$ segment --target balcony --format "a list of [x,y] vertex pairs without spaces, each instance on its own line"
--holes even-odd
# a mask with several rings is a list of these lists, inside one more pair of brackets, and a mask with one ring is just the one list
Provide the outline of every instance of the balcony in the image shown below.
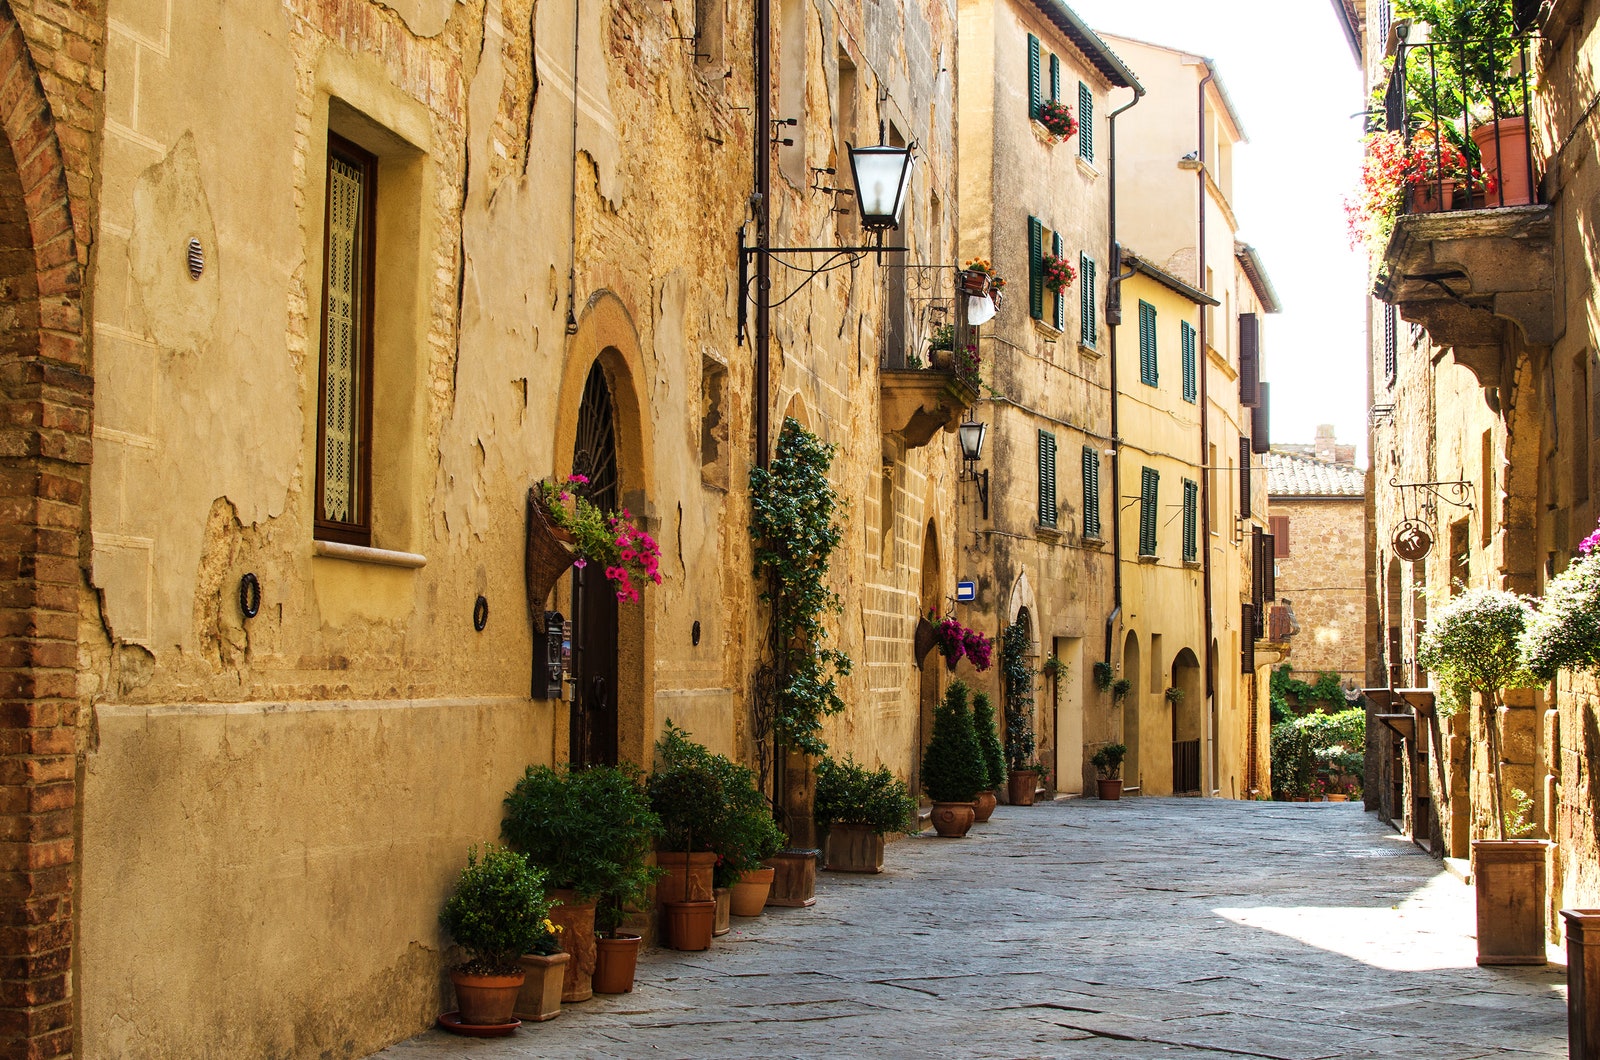
[[[987,275],[958,272],[952,299],[919,299],[913,302],[923,310],[912,317],[914,323],[931,325],[908,332],[905,313],[890,314],[885,355],[880,366],[880,420],[884,434],[900,438],[907,449],[926,447],[940,431],[953,432],[982,394],[977,325],[969,323],[967,298],[990,298]],[[954,324],[932,323],[953,310]],[[960,285],[970,277],[974,284],[970,291]]]
[[880,372],[880,413],[883,430],[902,439],[908,449],[927,446],[940,430],[953,432],[980,395],[976,379],[951,370],[935,368],[893,368],[885,366]]

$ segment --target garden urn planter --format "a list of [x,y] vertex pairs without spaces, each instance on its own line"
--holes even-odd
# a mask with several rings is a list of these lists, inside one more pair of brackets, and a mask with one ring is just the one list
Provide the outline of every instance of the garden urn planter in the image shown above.
[[820,849],[799,849],[782,851],[762,863],[775,869],[774,881],[766,904],[781,907],[809,907],[815,903],[815,875]]
[[667,901],[665,905],[668,944],[671,948],[682,951],[701,951],[709,949],[713,937],[717,903],[713,900],[699,901]]
[[932,808],[931,819],[936,832],[939,836],[947,838],[960,838],[966,835],[974,823],[976,805],[972,802],[939,802],[935,801]]
[[731,915],[743,917],[755,917],[761,915],[766,904],[771,890],[775,874],[775,869],[764,866],[745,872],[733,886],[730,903]]
[[515,1019],[514,1012],[524,980],[523,972],[502,976],[474,975],[457,970],[449,973],[456,993],[460,1024],[477,1027],[511,1023]]
[[985,823],[990,819],[998,804],[998,796],[995,790],[986,790],[979,793],[976,801],[975,816],[975,823]]
[[1038,770],[1012,770],[1008,777],[1008,792],[1010,804],[1029,807],[1034,804],[1037,786]]
[[880,873],[883,868],[885,845],[884,836],[876,833],[867,825],[836,823],[829,828],[826,845],[826,867],[829,871],[863,873]]
[[594,929],[595,903],[591,901],[579,901],[575,892],[565,889],[557,889],[550,892],[557,903],[551,908],[550,919],[562,928],[558,936],[562,949],[573,958],[566,964],[562,1000],[569,1003],[584,1001],[592,996],[591,979],[595,962]]
[[596,993],[617,994],[631,992],[633,988],[641,937],[636,934],[620,934],[600,937],[596,939],[597,959],[593,980],[593,988]]
[[1474,840],[1472,846],[1479,965],[1546,965],[1544,922],[1547,843],[1542,840]]
[[1491,207],[1529,205],[1533,202],[1528,159],[1528,129],[1526,116],[1513,116],[1486,123],[1473,130],[1472,139],[1479,149],[1484,177],[1496,181],[1499,186],[1493,191],[1475,188],[1475,193],[1482,191],[1484,205]]
[[569,953],[559,952],[551,955],[525,954],[520,959],[525,978],[516,1000],[514,1015],[525,1022],[540,1022],[552,1019],[560,1014],[566,967],[572,957]]
[[727,934],[731,929],[731,888],[720,887],[714,889],[715,913],[714,919],[713,936],[719,936]]
[[1123,782],[1122,778],[1098,778],[1097,783],[1098,796],[1101,800],[1110,801],[1119,801],[1122,793]]
[[1560,913],[1566,925],[1569,1037],[1569,1060],[1600,1060],[1600,909],[1563,909]]

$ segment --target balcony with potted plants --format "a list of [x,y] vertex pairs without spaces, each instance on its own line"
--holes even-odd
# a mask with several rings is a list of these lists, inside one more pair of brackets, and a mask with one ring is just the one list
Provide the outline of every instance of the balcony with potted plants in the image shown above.
[[1507,322],[1517,326],[1528,344],[1543,345],[1553,341],[1554,246],[1551,207],[1540,202],[1540,179],[1529,138],[1528,105],[1533,90],[1531,37],[1520,35],[1509,0],[1409,0],[1396,8],[1413,19],[1397,21],[1390,36],[1389,80],[1374,96],[1360,187],[1347,205],[1353,241],[1365,243],[1374,260],[1376,296],[1397,308],[1404,320],[1423,326],[1436,346],[1453,347],[1456,360],[1475,372],[1482,386],[1499,386]]
[[975,261],[955,272],[955,322],[934,325],[925,342],[891,342],[880,370],[880,411],[884,432],[902,438],[908,449],[927,446],[941,430],[953,432],[982,394],[981,359],[978,342],[978,326],[994,316],[1005,282],[986,262]]

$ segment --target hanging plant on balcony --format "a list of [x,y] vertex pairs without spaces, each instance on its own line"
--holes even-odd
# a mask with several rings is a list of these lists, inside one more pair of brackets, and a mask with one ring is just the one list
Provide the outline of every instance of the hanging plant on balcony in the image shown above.
[[[989,294],[999,304],[1001,293],[1006,285],[1006,280],[995,271],[991,262],[981,258],[968,260],[962,268],[967,275],[962,279],[966,293],[978,296]],[[972,277],[982,277],[977,281]]]
[[605,513],[571,487],[588,484],[584,475],[571,475],[561,485],[542,480],[537,487],[544,511],[550,522],[570,534],[577,557],[573,565],[581,568],[592,562],[604,566],[606,577],[614,584],[618,601],[637,602],[640,598],[639,586],[647,581],[661,585],[659,546],[649,534],[633,526],[631,513],[625,508],[619,512]]
[[992,639],[980,632],[967,627],[953,616],[939,617],[935,611],[930,611],[928,617],[934,628],[935,646],[952,670],[963,656],[967,657],[979,672],[988,670],[992,663]]
[[952,369],[957,378],[975,390],[981,389],[981,355],[976,345],[969,344],[953,352]]
[[1055,142],[1063,142],[1077,133],[1079,124],[1070,107],[1065,103],[1058,100],[1048,100],[1040,106],[1037,120],[1046,130]]
[[1077,278],[1077,271],[1066,259],[1046,254],[1041,261],[1041,272],[1043,286],[1052,293],[1059,293],[1073,284]]

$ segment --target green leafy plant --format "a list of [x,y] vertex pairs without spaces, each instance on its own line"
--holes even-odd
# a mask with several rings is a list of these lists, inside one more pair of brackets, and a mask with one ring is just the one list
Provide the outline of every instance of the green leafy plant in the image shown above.
[[916,810],[916,803],[907,786],[884,766],[871,771],[848,755],[842,762],[825,757],[817,766],[815,816],[819,824],[845,824],[865,826],[880,835],[893,831],[908,831]]
[[439,922],[470,956],[460,969],[472,975],[510,975],[520,971],[519,957],[530,951],[544,928],[551,904],[545,893],[544,874],[530,867],[522,854],[488,843],[480,856],[477,846],[469,849],[468,859],[442,909]]
[[1127,747],[1121,743],[1109,743],[1100,747],[1091,757],[1090,762],[1095,767],[1100,778],[1109,780],[1119,778],[1124,760],[1127,753]]
[[[1412,52],[1419,61],[1408,74],[1430,106],[1448,121],[1468,111],[1473,122],[1487,120],[1496,115],[1525,114],[1526,102],[1521,75],[1514,72],[1520,48],[1514,35],[1520,30],[1514,0],[1396,0],[1395,15],[1424,21],[1432,28],[1433,56],[1430,71],[1426,53],[1420,50]],[[1439,86],[1436,98],[1430,97],[1435,80]]]
[[1537,827],[1532,818],[1534,804],[1532,798],[1522,789],[1513,787],[1510,792],[1509,799],[1511,805],[1508,815],[1507,834],[1513,838],[1525,838],[1537,832]]
[[1112,691],[1115,679],[1114,669],[1110,663],[1103,661],[1096,661],[1093,665],[1093,676],[1096,687],[1103,693],[1108,693]]
[[774,818],[771,805],[756,784],[755,774],[747,767],[720,755],[713,755],[713,767],[720,776],[725,799],[724,810],[709,839],[710,848],[718,854],[714,872],[714,887],[731,886],[744,873],[760,867],[763,861],[777,853],[784,845],[786,837]]
[[1026,658],[1031,642],[1026,619],[1020,617],[1002,631],[1000,668],[1005,701],[1005,757],[1010,771],[1029,770],[1042,772],[1043,768],[1036,758],[1036,741],[1032,718],[1034,707],[1034,673]]
[[749,768],[711,751],[669,720],[656,746],[657,765],[646,786],[652,807],[662,820],[665,849],[680,851],[710,851],[717,855],[714,884],[724,887],[781,849],[785,837],[774,821],[770,804],[757,786],[755,775]]
[[1175,706],[1181,703],[1185,694],[1182,688],[1176,686],[1172,686],[1164,689],[1164,696],[1168,703]]
[[635,765],[581,767],[530,766],[505,800],[506,816],[501,825],[503,839],[546,873],[551,887],[575,890],[580,900],[597,900],[597,924],[606,935],[620,927],[626,905],[642,901],[649,885],[661,872],[647,864],[653,841],[662,835],[661,821],[651,808],[643,776]]
[[1306,795],[1312,792],[1317,781],[1322,780],[1326,789],[1332,791],[1349,791],[1355,787],[1363,773],[1366,724],[1365,711],[1358,707],[1331,713],[1317,711],[1276,723],[1272,727],[1269,743],[1273,792],[1280,798]]
[[1283,701],[1285,713],[1289,708],[1289,697],[1293,697],[1296,704],[1303,709],[1318,704],[1343,710],[1347,703],[1341,679],[1338,673],[1330,671],[1320,672],[1314,683],[1295,678],[1290,664],[1286,663],[1272,669],[1270,680],[1271,697]]
[[929,341],[929,349],[933,351],[952,351],[955,343],[955,327],[951,324],[936,325]]
[[1483,699],[1482,723],[1493,774],[1492,793],[1500,839],[1506,837],[1507,819],[1503,787],[1498,715],[1502,690],[1530,686],[1536,679],[1526,669],[1520,645],[1533,612],[1527,598],[1503,590],[1471,589],[1452,599],[1431,617],[1419,644],[1418,661],[1427,669],[1433,671],[1459,702],[1469,693],[1478,693]]
[[543,506],[551,522],[571,533],[579,557],[575,565],[580,567],[593,562],[604,567],[606,577],[613,582],[618,600],[637,603],[641,597],[637,583],[661,583],[659,546],[648,533],[633,526],[631,514],[624,508],[620,512],[604,513],[576,489],[589,482],[585,475],[571,475],[561,486],[545,480],[538,484]]
[[775,669],[771,722],[778,744],[812,755],[824,755],[828,746],[821,736],[822,718],[842,712],[845,705],[838,688],[838,678],[852,672],[848,654],[825,646],[829,634],[823,619],[840,609],[840,600],[827,583],[830,558],[841,542],[843,533],[834,516],[841,501],[827,476],[835,451],[790,418],[786,419],[769,469],[752,469],[750,494],[756,569],[768,579],[761,599],[772,606],[769,638]]
[[1112,694],[1114,702],[1120,703],[1131,693],[1132,687],[1131,679],[1125,678],[1119,678],[1113,682],[1110,690]]
[[935,711],[933,732],[923,758],[921,772],[922,783],[930,798],[937,802],[972,802],[987,783],[988,775],[968,704],[969,691],[965,683],[958,680],[951,683],[943,700]]
[[1559,671],[1600,673],[1600,529],[1579,546],[1580,555],[1560,574],[1550,580],[1521,639],[1520,647],[1527,669],[1541,682],[1553,681]]
[[1041,674],[1054,680],[1058,680],[1065,676],[1069,669],[1068,664],[1053,653],[1045,660],[1040,669]]
[[1007,774],[1004,752],[996,728],[996,720],[990,698],[986,692],[979,691],[973,697],[973,722],[982,753],[988,780],[987,789],[997,788],[1005,783]]

